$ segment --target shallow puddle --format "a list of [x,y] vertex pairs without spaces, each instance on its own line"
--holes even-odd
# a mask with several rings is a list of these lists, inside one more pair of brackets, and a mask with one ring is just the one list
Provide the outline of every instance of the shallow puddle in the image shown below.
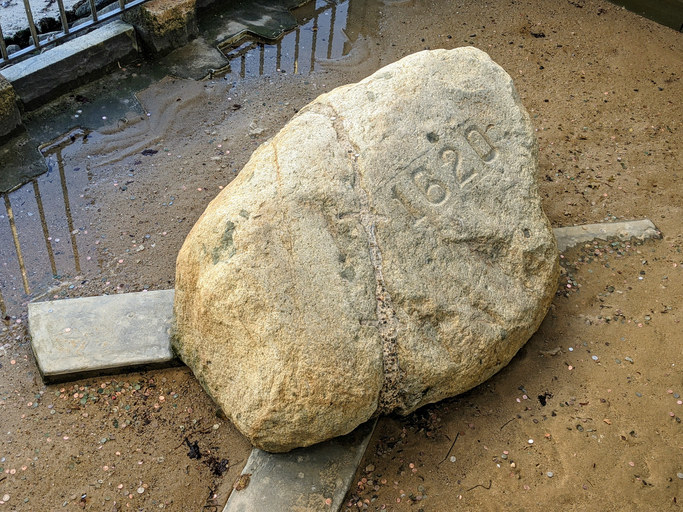
[[83,192],[93,178],[86,170],[70,164],[68,155],[87,142],[87,132],[76,128],[60,139],[40,149],[47,161],[48,171],[15,191],[2,195],[0,202],[0,312],[2,316],[11,315],[19,304],[44,293],[51,287],[59,284],[61,279],[81,274],[86,268],[96,268],[94,245],[86,243],[89,223],[89,209]]
[[[127,113],[144,115],[135,93],[165,75],[157,62],[120,70],[31,114],[26,121],[27,132],[20,144],[33,148],[41,142],[40,154],[29,154],[36,169],[29,177],[47,169],[46,173],[32,179],[19,188],[0,196],[0,312],[2,317],[20,312],[20,305],[38,297],[53,298],[50,289],[91,270],[97,270],[97,241],[88,232],[94,206],[86,191],[93,179],[87,160],[83,161],[90,145],[97,141],[99,153],[110,151],[108,156],[98,155],[98,159],[110,163],[154,143],[149,134],[161,132],[155,124],[172,124],[174,116],[181,115],[175,102],[163,114],[125,126]],[[257,20],[247,21],[248,13],[243,15],[243,21],[254,29],[236,33],[229,14],[221,14],[221,6],[216,6],[206,13],[202,28],[229,63],[220,73],[229,81],[277,74],[309,74],[326,66],[356,65],[369,56],[368,41],[378,30],[378,18],[381,1],[347,0],[332,2],[313,0],[290,11],[280,3],[270,10],[269,26],[259,30]],[[123,129],[111,129],[114,118],[124,123]],[[17,170],[26,169],[26,156],[18,160]],[[12,164],[8,158],[3,158],[6,176]],[[276,40],[272,39],[281,29],[285,29]],[[26,173],[15,178],[26,180]]]

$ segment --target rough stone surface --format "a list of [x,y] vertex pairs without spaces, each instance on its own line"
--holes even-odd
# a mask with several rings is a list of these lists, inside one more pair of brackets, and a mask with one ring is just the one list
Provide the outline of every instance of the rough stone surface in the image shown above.
[[33,351],[43,378],[49,382],[77,378],[84,375],[118,372],[141,366],[147,367],[168,365],[173,359],[170,342],[171,322],[173,311],[173,290],[164,290],[31,303],[28,307],[29,326]]
[[21,125],[21,116],[17,104],[17,98],[14,90],[11,84],[0,74],[0,139],[1,139],[12,133],[17,127]]
[[186,44],[196,36],[198,32],[196,16],[196,0],[152,0],[123,14],[123,19],[134,25],[143,42],[145,48],[154,54],[162,54]]
[[346,433],[375,414],[395,411],[406,415],[421,406],[466,391],[500,370],[536,330],[547,310],[557,284],[558,262],[555,240],[540,203],[536,183],[536,145],[531,124],[508,75],[484,53],[473,48],[419,52],[386,67],[359,83],[342,87],[319,97],[256,151],[241,173],[209,206],[186,239],[177,260],[174,348],[233,422],[255,445],[268,451],[284,451]]

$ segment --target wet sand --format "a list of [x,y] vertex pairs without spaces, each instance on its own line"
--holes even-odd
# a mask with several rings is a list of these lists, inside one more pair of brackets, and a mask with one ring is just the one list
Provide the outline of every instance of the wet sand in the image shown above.
[[[683,384],[680,326],[683,289],[681,153],[683,35],[610,4],[591,1],[492,2],[482,3],[415,1],[348,5],[348,56],[321,64],[309,75],[278,72],[262,77],[201,82],[168,78],[137,95],[146,111],[115,120],[85,143],[61,155],[68,185],[74,229],[61,236],[54,256],[71,262],[47,297],[70,297],[173,287],[175,257],[184,237],[210,200],[234,177],[260,143],[276,133],[295,112],[324,91],[365,77],[383,65],[419,50],[473,45],[484,50],[510,73],[536,128],[539,141],[539,185],[547,214],[553,227],[649,217],[662,232],[662,238],[639,244],[596,242],[562,254],[563,275],[550,311],[538,332],[503,371],[464,395],[422,409],[410,416],[381,418],[346,503],[351,510],[439,511],[444,510],[678,510],[683,493],[681,428]],[[185,367],[45,386],[40,381],[27,338],[25,306],[6,300],[8,315],[0,328],[0,499],[9,494],[6,510],[203,510],[221,510],[249,452],[248,443],[220,414]],[[28,191],[24,200],[12,204],[17,223],[40,217]],[[73,98],[62,107],[86,111],[90,104]],[[14,269],[3,276],[20,289],[22,276]],[[39,222],[33,226],[37,245],[44,244]],[[80,273],[73,264],[74,239],[78,248]],[[42,264],[50,274],[50,258],[42,251]],[[54,168],[54,187],[60,192],[59,169]],[[140,70],[119,70],[124,77]]]

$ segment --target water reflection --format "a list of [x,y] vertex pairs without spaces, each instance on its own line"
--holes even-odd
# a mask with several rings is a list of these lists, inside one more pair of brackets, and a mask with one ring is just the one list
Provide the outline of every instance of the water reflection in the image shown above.
[[[76,128],[59,139],[40,148],[48,164],[48,172],[14,191],[3,195],[0,208],[0,313],[4,316],[12,313],[12,306],[24,302],[55,285],[62,279],[80,274],[83,270],[81,238],[87,235],[88,222],[86,216],[85,195],[76,193],[86,188],[92,177],[84,170],[69,164],[69,155],[87,141],[87,132]],[[85,259],[89,266],[94,264],[90,250],[86,249]],[[77,204],[74,209],[74,195]]]
[[274,42],[261,41],[251,36],[249,40],[242,39],[237,43],[230,41],[217,45],[219,49],[231,64],[226,77],[233,80],[253,76],[269,75],[278,72],[300,74],[308,74],[316,70],[316,65],[342,59],[348,55],[359,36],[374,34],[377,30],[377,15],[373,16],[378,7],[375,3],[362,0],[347,0],[336,2],[313,0],[294,10],[293,14],[297,20],[298,26]]
[[[0,197],[0,313],[4,316],[19,310],[18,306],[44,293],[64,280],[97,268],[95,243],[88,234],[89,219],[91,206],[84,196],[85,190],[93,179],[86,167],[80,168],[75,156],[84,154],[82,146],[95,137],[111,137],[111,135],[77,128],[42,146],[40,150],[47,163],[48,172],[31,180],[22,187]],[[251,39],[217,45],[231,63],[227,78],[237,80],[250,76],[271,75],[275,73],[309,74],[322,66],[354,65],[371,53],[358,52],[379,30],[379,0],[347,0],[335,1],[313,0],[288,14],[294,28],[275,41]],[[98,120],[120,116],[119,111],[135,110],[123,92],[129,89],[141,79],[122,74],[106,90],[95,89],[91,100],[83,97],[89,108],[80,105],[76,116],[67,109],[61,118],[41,118],[45,126],[59,126],[61,131],[79,116],[78,121],[96,129]],[[122,147],[117,147],[117,157],[136,147],[148,132],[156,133],[163,128],[153,126],[144,130],[127,128]],[[178,115],[176,101],[172,101],[167,116]],[[154,117],[162,124],[168,123],[168,117]],[[43,130],[36,136],[45,137],[48,131]],[[216,30],[230,31],[224,25]],[[221,22],[230,24],[227,15]]]

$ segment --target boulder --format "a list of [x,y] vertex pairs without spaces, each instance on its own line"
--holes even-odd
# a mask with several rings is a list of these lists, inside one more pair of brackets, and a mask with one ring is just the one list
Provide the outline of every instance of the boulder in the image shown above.
[[256,447],[277,453],[345,434],[374,415],[392,412],[407,414],[420,407],[463,392],[483,382],[507,364],[538,327],[556,290],[558,275],[557,247],[536,187],[537,151],[532,126],[508,75],[483,52],[473,48],[419,52],[381,69],[365,80],[325,93],[299,112],[277,135],[259,147],[237,178],[211,202],[186,239],[177,259],[174,348],[223,411]]

